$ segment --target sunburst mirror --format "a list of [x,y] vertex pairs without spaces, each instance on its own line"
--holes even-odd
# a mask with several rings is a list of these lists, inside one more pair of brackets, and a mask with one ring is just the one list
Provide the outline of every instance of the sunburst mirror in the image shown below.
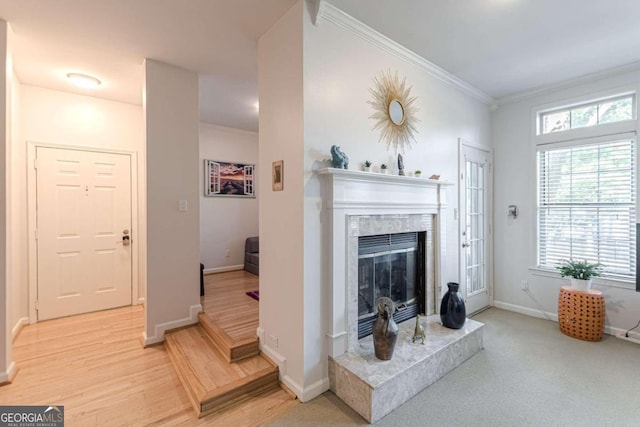
[[379,140],[387,145],[387,149],[393,148],[396,153],[404,152],[405,148],[411,148],[416,141],[415,137],[417,133],[416,124],[418,120],[416,116],[417,109],[415,102],[417,98],[411,96],[411,86],[407,86],[405,77],[401,82],[396,71],[395,76],[388,71],[381,73],[379,77],[374,77],[374,85],[370,90],[373,100],[368,102],[373,108],[375,113],[369,117],[377,122],[372,129],[381,131]]

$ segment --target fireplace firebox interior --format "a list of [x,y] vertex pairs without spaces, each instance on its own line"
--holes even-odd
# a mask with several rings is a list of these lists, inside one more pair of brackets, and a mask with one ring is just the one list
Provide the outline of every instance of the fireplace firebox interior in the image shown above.
[[392,299],[399,310],[393,315],[396,322],[401,322],[425,312],[425,232],[412,232],[367,236],[358,237],[358,340],[371,334],[372,326],[377,314],[376,309],[376,300],[380,297],[388,297]]

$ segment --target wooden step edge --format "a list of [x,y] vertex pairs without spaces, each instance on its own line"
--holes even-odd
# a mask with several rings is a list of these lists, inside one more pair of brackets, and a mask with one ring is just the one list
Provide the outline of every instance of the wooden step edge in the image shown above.
[[204,313],[199,314],[200,325],[207,336],[218,351],[229,363],[233,363],[243,359],[255,356],[259,354],[259,341],[257,337],[238,340],[234,340],[222,329]]
[[243,378],[206,393],[200,402],[200,417],[215,412],[223,410],[242,401],[251,397],[279,387],[278,372],[278,368],[269,367]]
[[198,378],[188,365],[187,359],[180,346],[175,342],[175,338],[170,334],[165,335],[165,346],[170,359],[175,369],[179,379],[186,391],[190,401],[196,411],[199,413],[201,412],[201,398],[206,394],[204,386],[201,383]]
[[256,340],[247,343],[241,346],[235,346],[230,349],[230,362],[233,363],[237,362],[241,360],[256,356],[260,354],[259,343],[256,337]]
[[[275,392],[281,389],[281,384],[273,383],[268,383],[247,393],[238,396],[232,400],[219,404],[211,406],[212,405],[206,405],[200,415],[199,418],[215,413],[223,412],[228,409],[242,404],[247,401],[254,398],[267,395]],[[296,400],[292,398],[291,400]]]
[[229,363],[231,360],[231,350],[232,342],[231,338],[208,317],[205,313],[200,313],[199,315],[200,327],[204,330],[205,334]]

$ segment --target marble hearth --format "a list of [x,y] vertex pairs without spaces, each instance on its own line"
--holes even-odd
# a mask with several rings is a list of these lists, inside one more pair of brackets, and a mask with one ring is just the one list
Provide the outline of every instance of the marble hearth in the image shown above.
[[[329,379],[331,390],[368,421],[374,423],[482,349],[482,324],[469,319],[462,330],[448,329],[439,324],[438,304],[447,280],[442,274],[446,259],[448,246],[445,238],[446,188],[454,183],[409,177],[327,168],[316,172],[323,176],[323,193],[324,223],[328,225],[330,235],[326,255],[331,272],[329,287],[331,294],[331,320],[327,340],[327,352],[329,356]],[[427,338],[425,345],[411,343],[415,318],[400,324],[401,332],[394,356],[391,361],[381,361],[375,358],[371,336],[358,340],[357,326],[358,318],[358,238],[362,236],[411,232],[426,232],[426,278],[425,307],[428,315]]]
[[376,422],[451,371],[481,350],[483,345],[482,323],[468,319],[462,329],[454,330],[443,327],[440,323],[439,315],[427,316],[425,329],[427,338],[424,345],[412,342],[415,320],[407,320],[399,325],[400,332],[392,360],[386,361],[378,360],[374,354],[372,336],[361,339],[357,349],[329,360],[329,377],[332,391],[371,424]]

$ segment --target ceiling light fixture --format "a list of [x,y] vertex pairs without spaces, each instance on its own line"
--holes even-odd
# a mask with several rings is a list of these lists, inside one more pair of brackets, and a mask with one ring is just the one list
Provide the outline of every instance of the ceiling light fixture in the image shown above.
[[69,80],[75,85],[81,88],[86,89],[94,89],[101,85],[101,81],[95,77],[86,74],[73,72],[66,75]]

